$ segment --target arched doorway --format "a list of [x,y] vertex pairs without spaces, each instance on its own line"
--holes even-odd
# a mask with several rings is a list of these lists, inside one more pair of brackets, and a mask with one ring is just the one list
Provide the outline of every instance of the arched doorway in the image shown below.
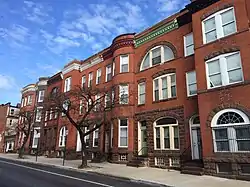
[[200,121],[199,116],[193,116],[190,120],[190,138],[191,146],[192,158],[193,160],[197,160],[202,159],[202,145],[201,136],[200,125]]

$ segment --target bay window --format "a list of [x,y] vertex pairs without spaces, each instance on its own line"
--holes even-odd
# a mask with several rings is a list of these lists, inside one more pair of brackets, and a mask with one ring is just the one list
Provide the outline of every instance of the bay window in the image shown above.
[[210,88],[218,87],[235,83],[242,82],[243,80],[243,74],[241,64],[241,59],[240,52],[232,52],[234,53],[229,53],[221,55],[218,56],[210,60],[206,61],[207,81],[207,87]]
[[154,137],[155,141],[154,142],[154,146],[156,150],[158,149],[162,150],[166,149],[177,150],[179,149],[179,129],[178,124],[176,119],[172,118],[164,118],[157,120],[154,124]]
[[166,99],[176,97],[176,77],[175,73],[171,73],[173,74],[169,74],[158,77],[153,81],[153,95],[154,101],[157,101]]
[[203,26],[203,41],[204,43],[208,43],[214,41],[218,39],[232,34],[236,32],[237,32],[235,15],[234,8],[232,7],[225,9],[215,13],[207,18],[202,22]]

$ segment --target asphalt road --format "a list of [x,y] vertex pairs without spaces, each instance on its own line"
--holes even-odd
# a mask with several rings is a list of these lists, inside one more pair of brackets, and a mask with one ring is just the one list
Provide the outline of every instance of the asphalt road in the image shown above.
[[[72,171],[64,169],[38,165],[30,163],[21,163],[17,161],[12,161],[0,158],[0,187],[131,187],[152,187],[153,185],[144,184],[128,180],[126,180],[100,175],[84,172],[85,173],[80,172]],[[159,184],[154,186],[160,186]]]

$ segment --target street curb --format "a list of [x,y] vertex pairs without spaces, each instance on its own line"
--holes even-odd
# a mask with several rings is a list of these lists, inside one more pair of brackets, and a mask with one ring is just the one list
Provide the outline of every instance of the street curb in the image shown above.
[[2,157],[0,155],[0,158],[8,160],[16,161],[22,163],[27,163],[44,166],[48,166],[54,168],[58,168],[81,173],[87,173],[91,174],[104,176],[113,178],[121,180],[125,180],[130,181],[136,183],[144,184],[153,186],[164,187],[174,187],[164,184],[153,181],[144,180],[138,179],[134,179],[132,178],[119,176],[110,174],[106,174],[94,171],[83,170],[67,166],[53,165],[53,164],[30,161],[22,159],[18,159]]

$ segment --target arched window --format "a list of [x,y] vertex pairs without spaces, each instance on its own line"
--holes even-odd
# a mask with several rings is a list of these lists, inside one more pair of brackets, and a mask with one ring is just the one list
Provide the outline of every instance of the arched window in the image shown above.
[[67,132],[67,128],[64,126],[60,129],[59,136],[59,147],[65,147],[66,143]]
[[167,46],[157,46],[153,48],[145,55],[145,56],[141,64],[140,71],[144,70],[145,69],[149,68],[155,65],[163,63],[171,60],[174,59],[174,54],[172,50],[172,49]]
[[172,118],[162,118],[154,122],[154,142],[155,148],[156,150],[163,149],[161,150],[168,149],[174,150],[179,149],[179,132],[178,123],[176,119]]
[[213,130],[214,148],[215,152],[241,152],[250,151],[250,123],[249,119],[247,115],[241,111],[236,109],[226,109],[217,113],[214,117],[211,122],[211,125]]

